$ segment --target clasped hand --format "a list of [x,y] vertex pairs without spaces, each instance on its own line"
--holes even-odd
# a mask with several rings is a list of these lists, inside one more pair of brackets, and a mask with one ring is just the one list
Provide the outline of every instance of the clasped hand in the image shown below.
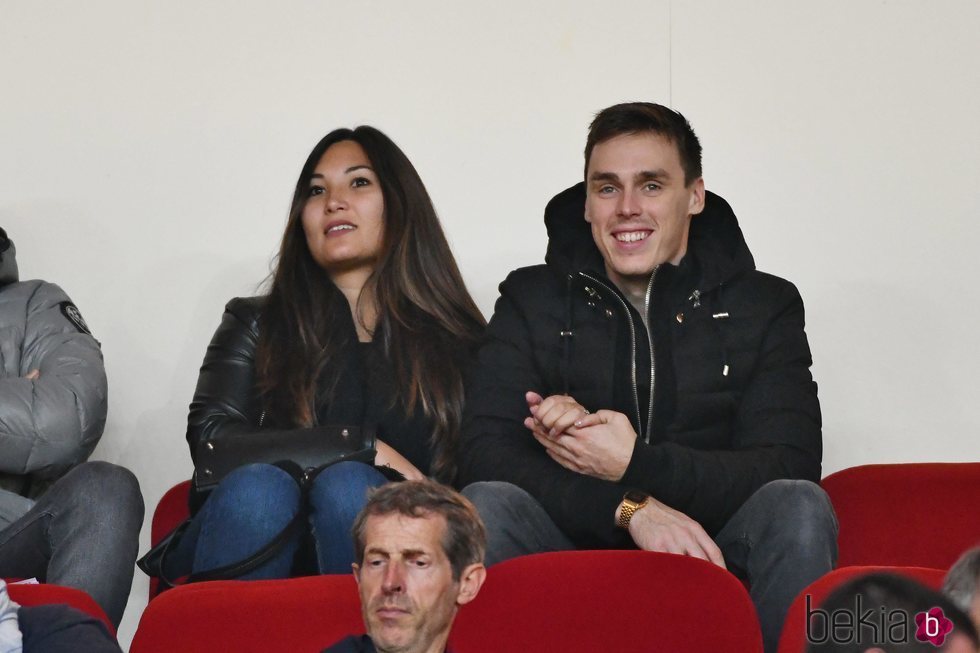
[[621,413],[609,410],[598,410],[593,414],[569,395],[553,395],[545,398],[534,392],[526,392],[526,398],[530,413],[523,423],[543,447],[551,458],[569,470],[610,481],[621,481],[630,462],[637,435],[627,417]]
[[[531,416],[523,422],[551,458],[567,469],[601,479],[617,482],[621,480],[629,464],[637,436],[629,420],[624,414],[609,410],[598,410],[593,414],[569,395],[554,395],[544,398],[533,392],[527,392],[526,398]],[[629,532],[639,549],[688,555],[709,561],[723,568],[725,564],[721,551],[698,522],[681,512],[651,498],[646,505],[636,512],[630,522]]]

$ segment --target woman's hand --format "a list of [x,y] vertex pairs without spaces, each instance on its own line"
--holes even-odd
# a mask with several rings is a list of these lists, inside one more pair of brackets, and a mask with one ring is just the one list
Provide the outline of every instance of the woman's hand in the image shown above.
[[375,465],[380,466],[386,465],[391,467],[401,473],[408,480],[423,480],[425,477],[416,467],[403,456],[381,440],[376,440],[376,452]]

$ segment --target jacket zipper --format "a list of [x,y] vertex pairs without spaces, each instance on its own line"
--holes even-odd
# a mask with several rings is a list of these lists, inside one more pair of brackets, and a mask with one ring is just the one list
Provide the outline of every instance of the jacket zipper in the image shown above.
[[644,321],[648,339],[650,366],[649,397],[648,418],[646,425],[645,441],[649,444],[652,433],[652,422],[654,402],[655,378],[656,367],[655,362],[654,347],[652,339],[652,332],[649,325],[650,317],[650,305],[654,282],[659,266],[653,269],[651,274],[646,293],[644,306],[647,319]]
[[634,404],[636,414],[637,424],[642,430],[642,424],[638,398],[636,359],[636,342],[635,325],[632,316],[624,299],[616,292],[603,282],[583,272],[579,272],[580,276],[604,288],[618,300],[622,306],[627,318],[629,326],[631,350],[631,375]]

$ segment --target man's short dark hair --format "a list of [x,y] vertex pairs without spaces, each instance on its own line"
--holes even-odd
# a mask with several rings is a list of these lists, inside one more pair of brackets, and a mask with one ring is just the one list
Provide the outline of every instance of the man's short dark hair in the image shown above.
[[[909,626],[906,644],[889,644],[884,648],[888,651],[904,651],[920,653],[933,653],[938,649],[930,643],[917,641],[915,637],[916,626],[914,618],[916,614],[938,607],[953,624],[952,634],[963,633],[977,646],[978,636],[975,628],[968,617],[943,595],[909,578],[893,574],[874,573],[857,577],[841,585],[827,596],[819,609],[831,616],[837,610],[852,612],[855,635],[845,642],[837,641],[830,637],[819,643],[810,643],[806,653],[860,653],[876,645],[868,631],[870,626],[858,625],[861,615],[854,614],[857,597],[860,597],[862,611],[877,620],[884,610],[890,615],[895,611],[905,612]],[[890,632],[887,626],[879,630],[879,635],[882,639]],[[829,629],[831,617],[827,617],[826,625]],[[857,637],[859,627],[862,635],[861,639]]]
[[366,504],[359,514],[352,528],[355,546],[356,564],[362,565],[366,542],[366,522],[369,517],[398,514],[414,518],[423,518],[439,514],[445,518],[447,526],[443,542],[443,549],[451,564],[454,580],[458,581],[467,566],[484,561],[486,541],[486,531],[477,511],[471,502],[453,489],[433,481],[423,480],[389,483],[372,491]]
[[658,104],[645,102],[632,102],[615,105],[604,109],[597,114],[591,124],[585,148],[585,175],[588,176],[588,168],[592,151],[596,145],[621,135],[652,132],[676,145],[685,177],[686,186],[702,176],[701,145],[689,122],[680,113]]
[[972,603],[980,587],[980,545],[964,553],[948,572],[943,585],[943,593],[953,601],[958,607],[966,612],[970,611]]

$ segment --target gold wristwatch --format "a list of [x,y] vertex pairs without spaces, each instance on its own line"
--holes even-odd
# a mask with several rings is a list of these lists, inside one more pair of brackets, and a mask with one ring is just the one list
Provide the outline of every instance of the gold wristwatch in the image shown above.
[[617,522],[617,526],[624,529],[628,529],[631,520],[634,514],[648,503],[651,497],[644,493],[638,491],[630,490],[624,495],[620,512]]

